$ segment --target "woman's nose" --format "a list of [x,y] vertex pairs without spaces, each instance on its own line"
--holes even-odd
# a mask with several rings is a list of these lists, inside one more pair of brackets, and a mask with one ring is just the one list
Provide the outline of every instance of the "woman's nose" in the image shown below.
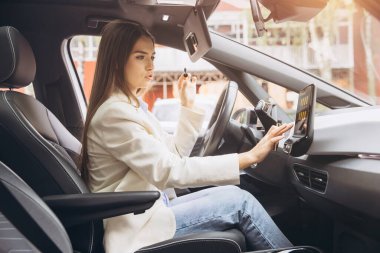
[[148,60],[147,67],[146,65],[147,70],[153,70],[154,68],[154,64],[153,60]]

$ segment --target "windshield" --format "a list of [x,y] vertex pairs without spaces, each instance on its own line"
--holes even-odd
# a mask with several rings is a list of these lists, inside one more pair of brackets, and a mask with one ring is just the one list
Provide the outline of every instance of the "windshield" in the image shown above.
[[[320,77],[334,85],[351,92],[373,104],[380,104],[380,22],[363,8],[352,0],[330,0],[326,8],[308,22],[287,22],[275,24],[272,20],[266,23],[267,32],[261,37],[257,37],[252,20],[249,0],[222,0],[216,10],[208,20],[209,28],[242,43]],[[264,14],[266,9],[262,7]]]
[[[169,121],[176,122],[179,120],[180,112],[180,101],[177,99],[165,99],[161,100],[157,100],[153,106],[152,112],[156,117],[159,121]],[[198,107],[204,111],[205,115],[205,120],[207,123],[210,119],[214,110],[216,101],[212,100],[204,100],[204,101],[198,98],[195,103],[197,107]]]

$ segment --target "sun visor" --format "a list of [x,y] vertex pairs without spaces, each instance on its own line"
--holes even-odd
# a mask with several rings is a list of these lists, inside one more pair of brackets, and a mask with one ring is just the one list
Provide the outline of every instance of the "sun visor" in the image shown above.
[[209,32],[206,21],[205,15],[202,8],[197,5],[189,14],[185,22],[184,27],[184,35],[183,39],[184,45],[189,56],[192,62],[196,61],[205,55],[210,49],[212,45]]

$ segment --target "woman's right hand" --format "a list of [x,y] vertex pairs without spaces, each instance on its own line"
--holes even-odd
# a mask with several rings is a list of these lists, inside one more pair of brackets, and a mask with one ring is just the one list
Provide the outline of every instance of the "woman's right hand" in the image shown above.
[[196,86],[197,78],[189,73],[188,72],[186,78],[184,74],[181,75],[178,81],[179,95],[181,103],[181,105],[190,109],[192,109],[193,108],[196,94]]
[[265,136],[250,150],[244,153],[239,154],[239,168],[244,169],[248,167],[252,164],[258,163],[264,160],[267,155],[271,152],[280,140],[284,138],[283,134],[289,130],[293,127],[293,122],[288,124],[284,124],[280,126],[272,126]]

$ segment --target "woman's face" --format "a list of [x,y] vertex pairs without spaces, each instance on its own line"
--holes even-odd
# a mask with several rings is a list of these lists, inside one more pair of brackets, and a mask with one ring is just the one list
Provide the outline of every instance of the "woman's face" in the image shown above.
[[132,49],[131,53],[128,59],[124,69],[124,77],[129,88],[132,93],[136,95],[139,88],[147,88],[153,78],[154,62],[153,64],[155,53],[154,48],[154,44],[149,37],[144,36],[139,38]]

